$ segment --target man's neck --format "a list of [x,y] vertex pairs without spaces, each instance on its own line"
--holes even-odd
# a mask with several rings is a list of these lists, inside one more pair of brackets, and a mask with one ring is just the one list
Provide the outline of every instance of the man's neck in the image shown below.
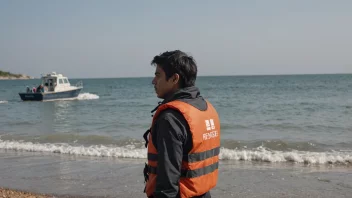
[[165,95],[163,99],[164,99],[162,103],[165,103],[169,101],[174,97],[175,93],[179,91],[181,89],[175,89],[171,91]]

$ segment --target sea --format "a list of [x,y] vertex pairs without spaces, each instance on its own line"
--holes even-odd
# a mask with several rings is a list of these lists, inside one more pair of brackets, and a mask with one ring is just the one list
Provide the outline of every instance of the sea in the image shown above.
[[[196,85],[200,90],[202,96],[211,102],[218,112],[221,123],[221,145],[220,158],[221,162],[228,165],[242,163],[264,164],[269,167],[297,165],[302,166],[327,167],[331,170],[344,168],[344,172],[350,173],[352,165],[352,74],[327,74],[325,75],[280,75],[246,76],[201,76],[197,78]],[[83,80],[84,88],[76,99],[41,102],[23,102],[17,93],[25,91],[26,86],[38,86],[39,80],[0,80],[0,153],[4,156],[30,153],[38,159],[52,157],[56,160],[73,157],[89,157],[84,159],[95,161],[100,160],[109,162],[119,159],[145,161],[147,156],[144,144],[143,133],[150,127],[152,116],[151,112],[161,100],[157,98],[150,77],[133,78],[71,79],[71,85]]]

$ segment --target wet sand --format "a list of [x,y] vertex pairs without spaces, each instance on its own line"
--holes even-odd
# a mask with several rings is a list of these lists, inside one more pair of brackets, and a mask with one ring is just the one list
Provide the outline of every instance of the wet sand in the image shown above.
[[[6,188],[39,193],[49,195],[53,197],[75,197],[79,198],[88,197],[120,197],[124,198],[135,197],[146,197],[143,193],[144,185],[142,171],[145,160],[135,159],[121,159],[64,155],[6,151],[0,150],[0,186]],[[264,163],[229,161],[221,161],[219,172],[219,181],[217,187],[211,191],[212,197],[317,197],[325,198],[332,197],[351,197],[352,193],[352,167],[340,166],[318,166],[320,167],[293,164],[271,163]]]

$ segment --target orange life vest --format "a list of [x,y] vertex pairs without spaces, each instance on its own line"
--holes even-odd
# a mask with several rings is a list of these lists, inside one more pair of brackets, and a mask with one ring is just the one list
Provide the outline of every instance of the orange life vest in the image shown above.
[[[216,186],[218,177],[218,167],[220,147],[220,123],[218,115],[214,107],[208,102],[207,103],[208,107],[206,111],[201,111],[194,107],[186,103],[179,101],[173,101],[159,106],[153,118],[152,127],[160,112],[168,108],[176,109],[182,114],[188,123],[192,137],[193,146],[188,155],[183,156],[182,163],[181,174],[179,184],[180,196],[182,198],[198,196],[204,194],[214,187]],[[158,153],[152,141],[152,135],[153,131],[150,131],[148,145],[148,157],[147,178],[145,191],[148,197],[152,197],[156,187],[157,167],[157,161]]]

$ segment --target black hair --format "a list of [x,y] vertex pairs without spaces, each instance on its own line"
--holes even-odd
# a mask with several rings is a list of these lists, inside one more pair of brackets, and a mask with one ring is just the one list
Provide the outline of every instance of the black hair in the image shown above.
[[179,50],[174,50],[176,51],[167,51],[159,55],[155,56],[151,62],[151,65],[157,65],[161,67],[165,73],[166,75],[166,80],[167,80],[176,73],[180,76],[180,88],[188,87],[196,85],[195,84],[195,83],[197,75],[197,66],[195,61],[192,56],[190,56],[183,52]]

